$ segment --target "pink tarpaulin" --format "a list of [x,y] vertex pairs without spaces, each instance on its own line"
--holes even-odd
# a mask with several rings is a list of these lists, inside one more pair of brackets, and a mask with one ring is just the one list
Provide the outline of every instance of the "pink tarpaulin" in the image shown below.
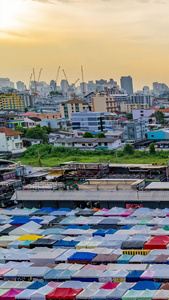
[[16,296],[23,291],[25,290],[17,289],[10,289],[9,291],[4,294],[0,296],[0,300],[15,300],[15,296]]
[[108,209],[104,208],[100,211],[108,211]]
[[54,282],[52,281],[50,282],[46,285],[54,288],[60,287],[59,286],[63,283],[61,282]]
[[8,272],[12,270],[11,268],[0,268],[0,277],[1,277]]
[[106,269],[106,265],[102,264],[98,265],[94,265],[88,264],[82,269],[90,269],[97,270],[101,270],[105,271]]
[[145,279],[145,280],[149,279],[153,279],[154,277],[155,271],[147,270],[140,276],[140,279]]
[[121,217],[125,217],[130,216],[133,212],[134,211],[130,211],[126,210],[122,215],[121,213]]
[[100,288],[103,289],[114,289],[120,284],[118,283],[110,282],[109,280],[109,282],[102,284],[104,285]]

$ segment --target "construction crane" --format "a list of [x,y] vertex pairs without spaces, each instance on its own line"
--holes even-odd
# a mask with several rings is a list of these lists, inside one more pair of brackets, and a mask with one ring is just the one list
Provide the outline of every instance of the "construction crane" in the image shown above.
[[56,82],[56,87],[58,83],[58,80],[60,69],[62,67],[59,66],[57,71]]
[[30,87],[33,74],[31,72],[30,80],[29,81],[28,90],[30,90]]
[[36,83],[36,96],[37,94],[37,90],[40,79],[42,71],[42,67],[39,72],[38,79]]
[[78,79],[75,81],[76,82],[69,86],[69,87],[67,91],[67,93],[71,90],[80,79]]
[[33,71],[34,85],[34,93],[32,94],[36,95],[36,80],[35,71],[33,67]]
[[62,70],[65,78],[66,79],[68,88],[66,93],[66,95],[68,91],[70,87],[70,86],[68,82],[68,80],[65,72],[64,69]]
[[83,67],[82,65],[81,67],[82,81],[82,85],[83,99],[85,97],[85,93],[84,80]]
[[34,95],[37,96],[37,91],[38,83],[39,83],[42,71],[42,68],[40,69],[37,81],[36,80],[35,70],[33,67],[33,74],[32,74],[34,77],[34,86],[35,84],[34,91]]

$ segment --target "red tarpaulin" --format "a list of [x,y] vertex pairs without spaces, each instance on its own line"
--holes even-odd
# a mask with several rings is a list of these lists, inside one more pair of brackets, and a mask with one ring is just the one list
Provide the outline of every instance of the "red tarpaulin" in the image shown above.
[[106,284],[105,282],[101,288],[102,289],[115,289],[118,285],[120,283],[108,282]]
[[168,236],[164,236],[162,235],[160,236],[156,236],[152,238],[147,242],[144,245],[144,249],[150,250],[155,249],[167,249],[167,245],[169,242],[169,238]]
[[75,299],[78,294],[83,291],[83,289],[79,289],[67,288],[57,288],[53,290],[48,294],[46,295],[46,299]]

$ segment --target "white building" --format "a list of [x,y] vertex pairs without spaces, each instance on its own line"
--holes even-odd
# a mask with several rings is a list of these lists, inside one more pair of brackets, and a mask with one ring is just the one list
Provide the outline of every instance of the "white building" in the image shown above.
[[68,125],[69,121],[68,123],[69,120],[59,119],[42,119],[40,122],[40,126],[42,127],[44,126],[49,127],[53,129],[59,129],[68,130]]
[[155,110],[153,109],[133,109],[132,113],[133,115],[133,119],[138,119],[136,120],[143,118],[148,118],[155,113]]
[[82,111],[84,112],[80,112],[72,113],[72,129],[75,130],[81,130],[95,132],[100,132],[105,131],[105,118],[104,113],[98,112],[89,112],[86,110]]
[[13,130],[5,127],[1,127],[0,130],[0,151],[4,152],[16,150],[21,149],[23,148],[22,143],[21,137],[22,133],[18,131]]
[[109,150],[113,150],[119,148],[121,145],[121,139],[100,138],[99,138],[71,138],[67,139],[58,139],[54,142],[54,146],[57,147],[63,146],[69,148],[77,148],[81,150],[94,150],[92,151],[99,149]]

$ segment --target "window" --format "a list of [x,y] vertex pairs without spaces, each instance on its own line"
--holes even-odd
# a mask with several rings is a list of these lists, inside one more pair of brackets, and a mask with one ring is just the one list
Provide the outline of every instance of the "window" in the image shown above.
[[16,135],[15,134],[14,139],[18,139],[18,135]]
[[151,137],[154,137],[154,135],[151,135]]
[[85,146],[84,142],[83,144],[82,142],[82,146]]

